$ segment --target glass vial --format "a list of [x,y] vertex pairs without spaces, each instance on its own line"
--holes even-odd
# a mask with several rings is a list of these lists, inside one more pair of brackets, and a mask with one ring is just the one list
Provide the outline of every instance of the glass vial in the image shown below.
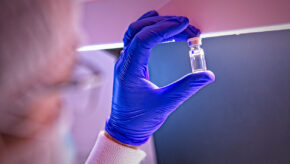
[[192,70],[193,73],[198,72],[206,71],[207,70],[206,65],[206,63],[203,49],[200,47],[202,43],[200,37],[195,37],[188,39],[188,45],[190,48],[189,54],[190,58],[190,59]]

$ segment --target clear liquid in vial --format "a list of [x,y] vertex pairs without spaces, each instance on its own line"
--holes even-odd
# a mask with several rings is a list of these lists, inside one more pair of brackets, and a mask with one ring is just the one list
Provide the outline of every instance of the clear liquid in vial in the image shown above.
[[205,71],[207,70],[206,65],[205,58],[202,52],[200,53],[198,53],[190,54],[190,58],[192,70],[192,72],[198,72]]

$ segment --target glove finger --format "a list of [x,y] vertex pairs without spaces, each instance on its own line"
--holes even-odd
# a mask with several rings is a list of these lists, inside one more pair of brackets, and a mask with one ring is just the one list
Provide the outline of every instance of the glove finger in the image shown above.
[[132,39],[133,39],[135,35],[145,27],[148,26],[153,25],[159,22],[173,17],[174,16],[155,16],[153,17],[145,18],[141,20],[134,22],[129,25],[129,27],[125,33],[123,40],[124,44],[124,47],[127,47]]
[[156,10],[153,10],[149,11],[144,14],[139,18],[137,19],[140,20],[141,20],[145,18],[156,16],[160,15],[159,14]]
[[192,73],[187,75],[176,81],[162,88],[160,88],[160,90],[163,94],[161,95],[165,96],[162,98],[168,101],[166,102],[170,102],[174,107],[172,110],[176,109],[177,107],[190,97],[197,92],[202,88],[215,81],[215,75],[210,71],[206,71],[204,72]]
[[[159,13],[157,11],[153,10],[149,11],[144,14],[139,18],[138,18],[136,22],[137,22],[146,18],[155,17],[155,16],[159,16]],[[134,21],[133,23],[129,25],[129,27],[125,33],[123,41],[124,43],[124,48],[125,46],[130,39],[131,34],[130,33],[130,32],[132,28],[132,26],[131,28],[132,24],[136,23]]]
[[133,72],[138,67],[143,67],[148,65],[148,62],[150,54],[151,49],[157,44],[161,42],[166,39],[176,35],[183,31],[187,28],[189,22],[187,18],[185,17],[174,17],[169,19],[168,19],[155,24],[151,26],[148,26],[144,28],[138,33],[137,33],[132,41],[132,42],[128,48],[127,53],[129,56],[126,57],[127,60],[131,60],[132,62],[130,66]]
[[179,41],[186,41],[190,38],[198,36],[200,36],[201,33],[200,30],[192,25],[189,25],[184,31],[172,37],[166,39],[161,42],[173,41],[173,40],[178,42]]

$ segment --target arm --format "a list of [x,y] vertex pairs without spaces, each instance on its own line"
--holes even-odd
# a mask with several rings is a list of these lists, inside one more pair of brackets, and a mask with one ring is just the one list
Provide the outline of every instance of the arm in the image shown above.
[[[159,16],[156,11],[152,11],[145,14],[135,22],[130,25],[124,37],[124,47],[120,57],[115,65],[114,76],[114,84],[112,104],[111,114],[106,123],[105,130],[116,141],[126,145],[139,146],[145,143],[154,132],[158,130],[170,114],[180,105],[203,87],[214,81],[214,74],[210,71],[195,73],[191,73],[172,83],[163,87],[159,87],[149,81],[148,64],[149,58],[152,48],[159,43],[170,40],[181,41],[185,41],[189,38],[199,35],[200,31],[189,23],[188,19],[184,17],[168,16]],[[98,151],[103,152],[104,147],[97,147]],[[132,163],[136,164],[140,162],[139,159]],[[133,158],[134,155],[130,156],[129,153],[127,158]],[[99,162],[96,158],[95,163]],[[96,155],[100,156],[97,152]],[[118,164],[122,163],[117,161]]]
[[86,164],[136,164],[140,163],[142,159],[146,156],[145,152],[141,151],[137,147],[133,147],[129,145],[126,145],[120,142],[113,138],[107,133],[105,131],[101,131],[103,132],[100,132],[98,138],[94,147],[90,154]]

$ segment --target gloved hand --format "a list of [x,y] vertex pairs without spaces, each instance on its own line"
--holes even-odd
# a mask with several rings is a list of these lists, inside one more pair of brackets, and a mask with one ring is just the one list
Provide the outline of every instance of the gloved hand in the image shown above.
[[130,25],[124,37],[124,48],[115,66],[112,106],[110,118],[107,120],[105,129],[107,133],[122,143],[135,146],[138,146],[146,142],[149,138],[164,122],[170,113],[171,113],[180,105],[200,89],[210,83],[214,81],[214,74],[209,71],[197,73],[191,73],[171,84],[161,88],[158,87],[149,81],[148,70],[148,62],[151,50],[156,44],[173,39],[177,41],[185,41],[190,37],[198,36],[201,32],[193,26],[189,25],[189,21],[186,17],[166,16],[158,16],[157,11],[150,11],[144,15],[135,22]]

